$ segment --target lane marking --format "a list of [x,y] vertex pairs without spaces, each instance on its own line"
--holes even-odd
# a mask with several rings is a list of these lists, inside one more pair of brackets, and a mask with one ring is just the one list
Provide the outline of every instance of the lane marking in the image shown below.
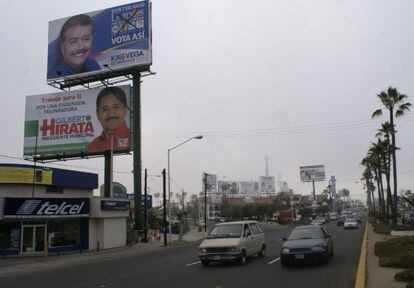
[[280,256],[279,258],[273,260],[267,263],[269,264],[269,265],[274,263],[280,260]]
[[191,263],[186,265],[185,267],[188,267],[199,264],[202,262],[200,261],[196,261],[198,262]]

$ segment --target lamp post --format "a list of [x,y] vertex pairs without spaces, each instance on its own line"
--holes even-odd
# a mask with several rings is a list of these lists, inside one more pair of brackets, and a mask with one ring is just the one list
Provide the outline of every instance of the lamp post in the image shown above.
[[170,180],[170,151],[171,151],[194,139],[200,140],[204,137],[202,135],[198,135],[193,137],[192,137],[181,143],[169,149],[168,150],[168,161],[168,177],[167,175],[168,183],[168,203],[169,229],[169,235],[168,239],[170,243],[171,241],[171,219],[172,221],[171,214],[171,199]]

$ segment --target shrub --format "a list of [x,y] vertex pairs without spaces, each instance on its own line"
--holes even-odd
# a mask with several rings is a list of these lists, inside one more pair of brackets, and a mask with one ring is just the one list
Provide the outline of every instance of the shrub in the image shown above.
[[402,253],[407,254],[411,252],[414,254],[414,237],[412,236],[405,236],[401,237],[390,239],[386,241],[378,242],[375,245],[375,253],[378,257],[393,256],[397,255]]
[[414,280],[410,281],[407,285],[406,288],[414,288]]
[[380,234],[390,234],[391,230],[392,230],[393,226],[392,224],[384,223],[372,223],[373,229],[375,233]]
[[381,257],[380,257],[379,261],[379,265],[381,266],[399,268],[409,268],[414,267],[414,254],[409,254],[401,253],[397,255],[396,255]]
[[409,282],[413,280],[414,280],[414,269],[410,269],[397,273],[394,277],[394,279],[397,281]]

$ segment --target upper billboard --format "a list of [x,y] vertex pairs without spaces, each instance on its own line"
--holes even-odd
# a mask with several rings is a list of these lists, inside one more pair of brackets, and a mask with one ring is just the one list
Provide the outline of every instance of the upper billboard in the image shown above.
[[24,156],[41,155],[40,159],[54,157],[61,158],[92,154],[101,154],[105,151],[131,151],[131,132],[130,99],[131,89],[130,85],[123,85],[96,89],[82,90],[31,96],[26,97],[25,125],[24,138]]
[[325,170],[324,165],[316,165],[314,166],[304,166],[300,167],[300,178],[302,182],[325,181]]
[[82,78],[100,74],[110,74],[116,71],[126,70],[133,67],[141,66],[145,72],[152,63],[150,7],[149,0],[133,3],[56,20],[49,22],[48,53],[48,60],[47,81],[66,79]]

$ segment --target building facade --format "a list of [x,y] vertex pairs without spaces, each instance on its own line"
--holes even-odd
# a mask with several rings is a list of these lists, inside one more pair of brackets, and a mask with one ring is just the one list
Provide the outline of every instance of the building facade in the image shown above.
[[93,196],[93,190],[98,188],[98,174],[45,167],[35,167],[31,165],[11,164],[0,164],[0,254],[43,254],[47,249],[47,253],[61,253],[67,251],[95,250],[126,246],[126,220],[128,216],[129,204],[128,200],[118,200]]

